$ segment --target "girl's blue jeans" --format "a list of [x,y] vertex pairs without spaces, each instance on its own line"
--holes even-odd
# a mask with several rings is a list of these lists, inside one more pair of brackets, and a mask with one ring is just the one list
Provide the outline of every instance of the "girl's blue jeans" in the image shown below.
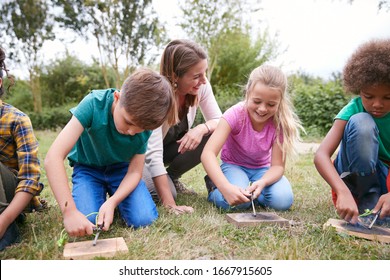
[[381,194],[387,193],[386,182],[386,178],[388,174],[388,167],[378,158],[379,144],[378,138],[379,136],[379,131],[371,115],[367,113],[359,113],[352,116],[347,123],[345,127],[344,132],[337,156],[334,163],[336,169],[339,174],[344,176],[351,173],[355,173],[361,176],[367,176],[376,173],[381,186]]
[[[87,216],[90,221],[95,224],[96,220],[96,214],[88,215],[91,213],[98,212],[103,203],[107,200],[107,195],[111,196],[115,193],[127,172],[130,163],[120,163],[102,167],[93,167],[79,164],[75,164],[72,177],[73,185],[72,195],[76,204],[77,209],[82,213]],[[158,218],[158,214],[156,206],[143,180],[141,180],[134,190],[117,206],[120,214],[127,226],[136,228],[149,225]]]
[[[268,208],[272,208],[276,210],[288,210],[291,206],[293,202],[293,194],[291,185],[285,176],[282,176],[282,178],[273,184],[264,188],[259,197],[255,199],[255,203]],[[269,167],[254,169],[244,167],[223,162],[222,161],[221,168],[228,181],[232,184],[244,189],[248,188],[250,182],[258,181],[268,171]],[[218,189],[216,189],[210,193],[207,199],[219,208],[226,210],[241,209],[247,209],[251,207],[251,202],[241,204],[234,206],[230,206]]]

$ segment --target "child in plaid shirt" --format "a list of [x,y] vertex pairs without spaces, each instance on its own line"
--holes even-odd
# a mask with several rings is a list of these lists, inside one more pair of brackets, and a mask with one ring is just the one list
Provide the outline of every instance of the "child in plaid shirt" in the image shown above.
[[[37,196],[43,188],[43,184],[39,182],[40,176],[40,165],[38,157],[38,143],[33,131],[31,121],[27,115],[11,105],[5,103],[0,99],[0,252],[8,246],[20,241],[20,236],[18,228],[15,221],[27,207],[30,211],[32,209],[29,205],[36,206],[38,210],[44,208]],[[10,79],[12,85],[13,79],[8,76],[8,72],[4,62],[5,58],[5,54],[4,50],[0,48],[0,98],[4,94],[3,79],[3,70]]]

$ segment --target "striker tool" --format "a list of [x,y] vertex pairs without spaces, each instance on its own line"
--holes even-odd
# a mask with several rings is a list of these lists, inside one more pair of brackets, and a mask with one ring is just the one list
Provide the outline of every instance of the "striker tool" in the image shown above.
[[93,241],[93,246],[96,246],[98,237],[99,237],[101,230],[102,232],[103,225],[102,223],[102,225],[98,225],[95,229],[97,232],[96,231],[95,237]]

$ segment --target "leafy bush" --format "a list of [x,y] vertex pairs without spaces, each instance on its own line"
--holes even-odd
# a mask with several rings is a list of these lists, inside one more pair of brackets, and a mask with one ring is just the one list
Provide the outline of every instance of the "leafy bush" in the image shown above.
[[43,108],[43,113],[30,112],[26,112],[29,116],[33,125],[34,129],[45,130],[54,130],[58,128],[63,128],[71,118],[71,113],[70,115],[69,109],[75,106],[77,104],[68,104],[61,107],[47,108]]
[[[23,80],[16,80],[14,86],[5,94],[4,99],[5,102],[12,105],[13,106],[24,112],[33,110],[33,102],[32,95],[28,82]],[[6,78],[5,81],[7,81]]]
[[339,81],[331,81],[327,82],[319,82],[312,84],[305,84],[303,83],[296,85],[292,91],[293,97],[293,101],[296,111],[309,135],[324,136],[332,126],[334,118],[337,114],[349,101],[351,97],[343,92],[342,86]]

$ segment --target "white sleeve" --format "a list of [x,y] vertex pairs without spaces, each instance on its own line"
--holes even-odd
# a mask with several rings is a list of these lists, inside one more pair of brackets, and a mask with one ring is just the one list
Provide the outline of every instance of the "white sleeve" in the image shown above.
[[152,178],[165,174],[167,174],[163,161],[163,144],[162,125],[160,127],[154,130],[149,138],[147,150],[145,156],[145,165],[148,169],[150,173]]

